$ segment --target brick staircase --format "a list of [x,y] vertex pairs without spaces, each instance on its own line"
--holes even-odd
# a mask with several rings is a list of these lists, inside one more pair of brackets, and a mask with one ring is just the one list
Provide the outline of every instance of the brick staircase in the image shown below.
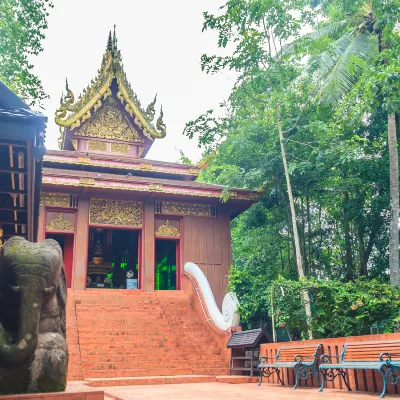
[[66,309],[67,323],[67,340],[69,351],[69,356],[68,381],[82,380],[83,378],[81,364],[81,357],[79,343],[79,338],[76,315],[75,310],[75,301],[74,292],[69,289],[68,292],[68,297]]
[[160,292],[140,292],[105,290],[89,291],[70,293],[67,311],[67,338],[70,349],[69,379],[120,378],[128,377],[133,378],[156,376],[208,375],[212,376],[227,375],[229,362],[225,357],[195,310],[189,303],[183,292],[179,291]]

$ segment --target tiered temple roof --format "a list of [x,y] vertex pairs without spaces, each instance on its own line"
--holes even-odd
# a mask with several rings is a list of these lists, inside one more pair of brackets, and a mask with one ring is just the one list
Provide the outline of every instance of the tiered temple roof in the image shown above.
[[99,70],[96,76],[82,93],[77,100],[66,81],[66,94],[61,97],[60,106],[56,112],[55,121],[60,127],[59,148],[65,150],[85,150],[85,144],[79,142],[88,142],[88,149],[100,152],[110,152],[122,154],[129,154],[139,157],[144,157],[156,138],[164,138],[166,134],[166,127],[163,121],[163,111],[161,106],[160,114],[154,125],[156,97],[144,110],[127,79],[122,60],[120,51],[117,46],[117,40],[114,27],[114,36],[110,32],[105,53]]
[[[127,80],[122,61],[114,28],[114,35],[110,33],[101,67],[96,77],[75,102],[74,96],[67,83],[66,88],[66,95],[61,97],[61,104],[56,113],[56,123],[61,127],[60,150],[48,151],[44,158],[43,187],[46,192],[66,192],[87,196],[107,194],[111,196],[129,197],[133,194],[138,199],[171,199],[220,204],[232,218],[249,207],[259,198],[259,194],[249,190],[232,188],[228,191],[222,186],[193,181],[200,175],[200,168],[196,166],[150,160],[144,158],[155,139],[165,137],[166,133],[162,109],[154,126],[156,99],[144,110]],[[221,205],[219,200],[228,194],[229,199],[228,203]]]

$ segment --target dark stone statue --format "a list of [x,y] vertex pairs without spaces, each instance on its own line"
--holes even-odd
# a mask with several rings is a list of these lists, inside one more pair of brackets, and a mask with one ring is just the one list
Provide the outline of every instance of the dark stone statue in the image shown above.
[[60,246],[54,239],[45,240],[39,243],[31,243],[20,237],[14,237],[9,239],[1,249],[0,260],[0,395],[7,394],[50,392],[65,391],[67,377],[68,361],[68,348],[66,342],[66,305],[67,295],[65,270]]

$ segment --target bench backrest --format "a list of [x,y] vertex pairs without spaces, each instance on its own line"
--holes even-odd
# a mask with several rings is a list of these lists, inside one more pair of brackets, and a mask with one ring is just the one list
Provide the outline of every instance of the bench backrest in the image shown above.
[[296,346],[297,347],[291,346],[284,346],[280,348],[278,354],[276,362],[294,362],[295,356],[301,356],[305,359],[303,360],[311,362],[313,357],[315,358],[319,349],[321,345],[319,343],[318,345],[312,344],[314,345]]
[[352,362],[350,363],[359,362],[366,362],[379,361],[379,357],[381,353],[387,353],[398,354],[392,357],[393,360],[400,360],[400,340],[386,340],[384,341],[376,341],[354,342],[349,342],[344,345],[344,351],[341,362]]

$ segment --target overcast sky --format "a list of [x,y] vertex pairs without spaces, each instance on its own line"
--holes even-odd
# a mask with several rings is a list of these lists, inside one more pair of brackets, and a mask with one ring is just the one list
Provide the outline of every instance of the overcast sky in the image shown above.
[[203,11],[216,12],[225,1],[215,0],[54,0],[55,7],[51,10],[46,38],[43,42],[44,51],[34,61],[35,71],[41,79],[45,90],[50,96],[50,100],[44,102],[44,112],[49,118],[46,142],[47,149],[57,149],[58,127],[54,121],[54,114],[65,86],[65,78],[68,77],[69,85],[76,98],[94,77],[100,65],[105,49],[109,30],[116,24],[118,44],[121,51],[126,73],[133,89],[145,108],[158,92],[157,117],[161,103],[164,110],[164,121],[167,126],[167,138],[156,140],[146,158],[168,161],[177,161],[181,149],[193,161],[198,161],[202,152],[197,146],[197,141],[188,139],[182,135],[185,123],[197,117],[205,111],[218,106],[220,102],[226,100],[234,83],[234,76],[224,73],[212,76],[201,71],[200,58],[203,53],[213,54],[217,52],[217,35],[213,32],[202,33]]

